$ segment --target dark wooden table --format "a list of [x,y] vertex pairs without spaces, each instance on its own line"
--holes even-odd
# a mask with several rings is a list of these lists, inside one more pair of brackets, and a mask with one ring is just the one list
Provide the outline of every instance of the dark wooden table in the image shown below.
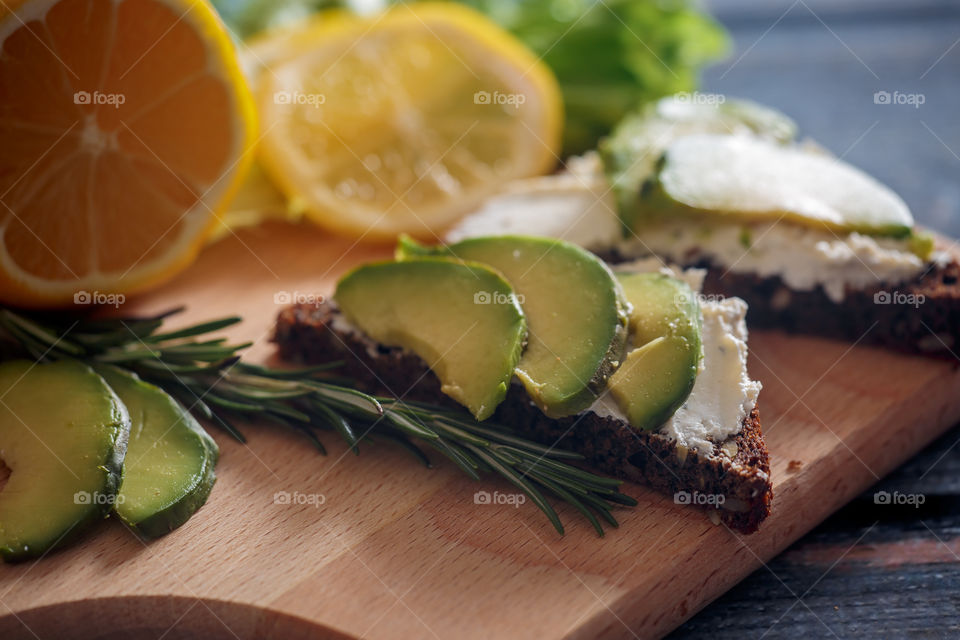
[[[735,50],[728,61],[710,70],[704,78],[704,89],[749,98],[781,108],[797,120],[803,132],[894,188],[905,198],[919,222],[955,238],[960,236],[960,3],[928,0],[889,1],[885,0],[715,0],[708,5],[734,36]],[[960,430],[958,426],[682,626],[670,638],[919,638],[960,638]],[[875,491],[923,496],[920,506],[893,506],[874,503]],[[879,90],[891,94],[891,104],[876,103],[874,96]]]

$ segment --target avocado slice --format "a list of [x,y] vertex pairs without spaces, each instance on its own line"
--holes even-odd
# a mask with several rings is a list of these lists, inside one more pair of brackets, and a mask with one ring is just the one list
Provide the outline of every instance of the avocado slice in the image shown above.
[[126,407],[131,417],[130,435],[124,466],[123,480],[114,510],[121,520],[147,538],[163,535],[185,523],[207,500],[215,481],[214,467],[220,453],[214,441],[190,413],[159,387],[143,381],[134,374],[112,366],[103,366],[96,368]]
[[516,291],[527,320],[529,331],[528,343],[515,372],[532,399],[547,416],[556,418],[574,414],[590,406],[622,359],[626,341],[627,305],[621,289],[609,268],[594,255],[570,243],[548,238],[503,235],[471,238],[445,247],[425,248],[403,237],[398,247],[398,257],[402,259],[427,253],[447,255],[488,265],[504,275]]
[[71,360],[37,365],[24,359],[0,363],[0,457],[12,472],[0,495],[0,553],[5,561],[20,561],[43,555],[52,548],[62,546],[90,525],[106,516],[113,507],[120,484],[130,422],[127,410],[103,379],[83,363]]
[[[479,421],[488,418],[504,398],[524,345],[527,325],[514,291],[503,277],[485,265],[440,258],[420,258],[404,262],[386,262],[363,265],[344,276],[337,285],[335,300],[350,321],[372,339],[385,345],[409,349],[425,361],[441,382],[441,391],[468,408]],[[395,389],[401,396],[407,389]]]
[[668,96],[623,119],[599,147],[604,169],[616,195],[620,214],[626,227],[631,228],[643,219],[644,210],[638,207],[637,199],[642,186],[655,170],[657,161],[672,142],[682,137],[694,134],[709,133],[743,135],[763,138],[775,143],[785,144],[795,140],[797,125],[783,113],[750,101],[729,98],[723,95],[698,93],[696,101],[687,96]]
[[913,219],[908,207],[895,193],[858,169],[826,154],[799,147],[780,146],[763,140],[742,136],[703,134],[680,138],[668,147],[653,178],[643,189],[639,203],[648,216],[697,216],[738,221],[776,221],[783,219],[799,224],[842,232],[858,232],[880,236],[909,237],[913,226]]
[[685,282],[661,273],[618,273],[617,277],[633,307],[630,317],[630,326],[634,349],[628,353],[621,367],[611,376],[608,386],[609,392],[633,428],[640,430],[653,430],[662,425],[686,400],[694,386],[702,355],[701,332],[701,315],[696,295]]

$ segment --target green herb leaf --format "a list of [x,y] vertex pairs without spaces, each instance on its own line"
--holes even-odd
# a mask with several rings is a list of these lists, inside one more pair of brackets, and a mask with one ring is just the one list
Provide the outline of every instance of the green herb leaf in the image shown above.
[[235,344],[206,335],[238,323],[238,317],[206,322],[170,332],[159,332],[170,312],[150,318],[84,319],[51,320],[39,314],[29,315],[0,308],[0,328],[14,347],[46,360],[73,357],[122,367],[163,388],[198,418],[212,422],[243,443],[244,437],[234,424],[237,418],[279,425],[303,435],[321,454],[327,452],[313,429],[326,428],[336,432],[356,453],[363,438],[378,439],[397,444],[429,467],[430,461],[418,444],[435,449],[476,481],[487,471],[504,478],[526,494],[562,534],[564,529],[554,508],[543,494],[543,490],[578,510],[602,536],[603,530],[595,511],[610,525],[617,526],[611,510],[615,505],[635,506],[635,500],[619,492],[620,481],[598,476],[566,463],[582,459],[578,454],[546,446],[522,438],[505,426],[475,421],[469,413],[442,406],[373,396],[341,384],[332,372],[341,362],[306,368],[282,369],[241,362],[239,353],[250,344]]

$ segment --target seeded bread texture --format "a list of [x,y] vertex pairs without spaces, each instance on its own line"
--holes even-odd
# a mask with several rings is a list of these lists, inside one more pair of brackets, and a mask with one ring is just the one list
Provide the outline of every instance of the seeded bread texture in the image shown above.
[[[866,289],[848,289],[841,304],[833,302],[820,286],[808,291],[793,290],[779,277],[762,277],[750,274],[730,272],[707,262],[693,262],[681,266],[707,268],[703,293],[743,298],[749,305],[748,324],[750,328],[773,328],[860,343],[876,345],[914,353],[950,357],[960,347],[960,265],[954,256],[943,264],[933,264],[914,280],[896,285],[881,283]],[[613,250],[598,252],[605,261],[614,264],[633,259]]]
[[[522,434],[541,442],[581,453],[589,466],[630,481],[645,484],[682,502],[696,503],[696,494],[722,496],[722,506],[716,513],[727,526],[742,533],[753,533],[769,514],[772,495],[768,453],[763,441],[757,408],[745,418],[740,432],[724,443],[717,444],[708,455],[679,448],[674,441],[658,433],[634,430],[622,421],[588,412],[561,419],[550,419],[540,411],[520,386],[514,385],[494,416],[493,421],[512,427]],[[439,381],[420,358],[408,351],[376,344],[346,324],[335,304],[325,302],[318,304],[302,304],[283,309],[278,318],[274,338],[282,358],[308,363],[344,360],[343,372],[354,379],[363,390],[401,398],[450,404],[451,400],[440,391]]]

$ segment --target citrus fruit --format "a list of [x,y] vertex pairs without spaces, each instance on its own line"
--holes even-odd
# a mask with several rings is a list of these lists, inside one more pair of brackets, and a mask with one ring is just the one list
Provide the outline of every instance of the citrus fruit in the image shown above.
[[189,263],[245,170],[255,128],[251,101],[229,38],[213,9],[206,2],[185,0],[27,0],[0,8],[0,301],[27,306],[63,305],[72,301],[96,301],[95,294],[132,292],[167,279]]
[[294,32],[285,29],[254,44],[265,64],[258,74],[256,96],[263,134],[257,151],[265,170],[289,199],[303,204],[307,217],[331,229],[354,236],[389,239],[402,232],[429,239],[491,194],[505,181],[549,171],[555,162],[562,128],[562,104],[558,86],[550,71],[518,41],[476,11],[451,3],[413,3],[362,19],[324,19],[322,15]]

